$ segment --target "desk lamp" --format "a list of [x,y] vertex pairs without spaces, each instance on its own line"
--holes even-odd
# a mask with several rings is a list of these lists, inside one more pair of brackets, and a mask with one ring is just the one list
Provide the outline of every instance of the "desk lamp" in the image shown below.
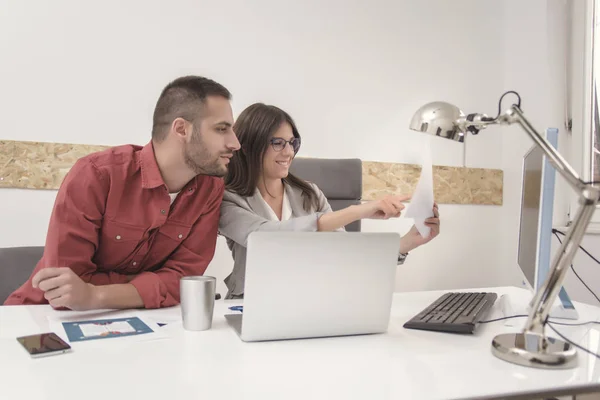
[[[526,324],[520,333],[501,334],[494,337],[491,349],[494,356],[509,362],[525,366],[550,369],[571,368],[577,366],[577,355],[575,347],[570,343],[546,336],[545,329],[550,310],[562,286],[563,281],[594,213],[600,196],[600,187],[595,187],[593,182],[585,182],[549,142],[528,121],[520,107],[521,99],[517,92],[509,91],[500,98],[498,115],[494,118],[478,113],[465,115],[457,106],[441,101],[432,102],[423,106],[414,114],[409,127],[413,130],[464,143],[468,133],[477,134],[483,129],[491,125],[507,125],[518,124],[543,151],[551,163],[579,195],[580,205],[574,220],[557,254],[554,258],[546,280],[534,295]],[[502,98],[511,92],[518,97],[518,103],[501,112]]]

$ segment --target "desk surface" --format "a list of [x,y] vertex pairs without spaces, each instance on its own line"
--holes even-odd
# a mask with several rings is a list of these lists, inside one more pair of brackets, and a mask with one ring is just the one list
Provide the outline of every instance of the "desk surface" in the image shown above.
[[[526,320],[520,318],[513,327],[505,325],[504,321],[481,325],[475,335],[466,336],[404,329],[401,325],[444,292],[395,293],[388,333],[383,334],[347,337],[253,343],[243,343],[222,317],[236,301],[217,301],[212,330],[200,332],[184,331],[181,325],[179,308],[122,312],[114,315],[139,315],[171,323],[163,327],[166,339],[125,343],[115,339],[74,343],[73,353],[32,360],[14,338],[18,336],[48,331],[48,316],[65,315],[46,306],[0,307],[0,398],[17,398],[42,400],[99,399],[113,398],[128,399],[230,398],[235,399],[421,399],[490,398],[564,391],[591,391],[600,389],[600,371],[596,358],[579,351],[579,368],[559,371],[540,370],[517,366],[495,358],[490,351],[492,337],[498,333],[519,331]],[[559,331],[578,343],[597,352],[600,339],[600,333],[593,324],[580,327],[560,327]],[[487,288],[501,295],[506,293],[514,304],[527,304],[530,293],[518,288]],[[576,303],[582,321],[597,320],[600,315],[599,308]],[[502,315],[496,308],[490,317]]]

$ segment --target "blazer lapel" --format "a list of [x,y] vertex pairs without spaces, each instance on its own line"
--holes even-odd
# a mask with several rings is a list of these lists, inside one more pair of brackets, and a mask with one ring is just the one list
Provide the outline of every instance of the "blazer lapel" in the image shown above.
[[302,191],[299,189],[291,186],[285,183],[286,194],[290,202],[290,205],[292,209],[292,215],[298,217],[307,215],[307,213],[303,207],[303,202]]
[[253,196],[247,198],[248,203],[252,210],[258,215],[262,216],[263,218],[270,219],[270,213],[267,207],[269,206],[266,203],[261,197],[260,192],[256,189]]
[[[289,200],[292,211],[292,215],[296,217],[304,216],[309,214],[303,209],[303,202],[302,191],[285,183],[284,188],[286,195]],[[267,219],[271,219],[271,214],[266,203],[262,198],[258,189],[256,189],[254,195],[247,198],[247,201],[251,209],[257,214]]]

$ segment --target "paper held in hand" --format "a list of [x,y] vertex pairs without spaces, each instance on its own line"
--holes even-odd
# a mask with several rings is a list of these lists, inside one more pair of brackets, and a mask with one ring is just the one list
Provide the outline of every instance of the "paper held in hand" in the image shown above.
[[431,228],[424,223],[426,219],[434,216],[433,210],[434,200],[433,185],[432,162],[430,138],[428,136],[421,151],[422,159],[422,168],[419,181],[412,196],[411,201],[403,215],[408,218],[413,218],[415,225],[421,236],[425,238],[429,236]]

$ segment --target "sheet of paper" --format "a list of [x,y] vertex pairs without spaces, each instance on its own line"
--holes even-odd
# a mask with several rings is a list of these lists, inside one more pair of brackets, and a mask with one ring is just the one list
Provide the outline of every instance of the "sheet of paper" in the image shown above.
[[421,236],[428,237],[430,233],[430,228],[425,223],[426,219],[434,216],[433,211],[434,198],[433,189],[432,160],[430,138],[425,136],[424,144],[421,150],[422,160],[421,164],[422,168],[419,181],[411,198],[411,200],[404,214],[405,217],[414,219],[415,225]]
[[134,327],[125,321],[116,321],[106,324],[88,323],[78,324],[81,331],[85,337],[100,336],[106,336],[113,332],[119,334],[133,333],[136,331]]
[[[111,342],[111,348],[121,343],[142,342],[157,340],[168,339],[170,336],[154,322],[139,314],[133,313],[129,309],[128,312],[120,312],[114,313],[106,312],[102,313],[76,312],[66,312],[62,315],[56,315],[48,316],[49,329],[74,346],[83,346],[87,347],[104,346],[106,341]],[[72,328],[76,325],[81,335],[73,340]]]

